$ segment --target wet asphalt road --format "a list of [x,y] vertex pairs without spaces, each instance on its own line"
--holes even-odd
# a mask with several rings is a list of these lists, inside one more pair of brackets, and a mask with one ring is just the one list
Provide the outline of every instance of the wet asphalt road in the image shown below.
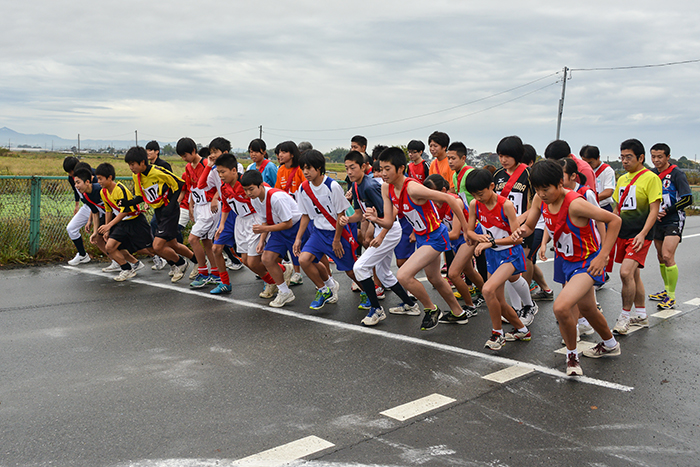
[[[651,326],[621,338],[622,356],[612,359],[581,359],[586,378],[574,382],[563,376],[564,357],[550,302],[541,302],[530,343],[509,343],[497,354],[482,348],[490,329],[486,308],[466,325],[441,325],[429,332],[419,331],[421,317],[393,316],[370,329],[358,325],[364,313],[357,309],[359,295],[350,292],[347,277],[335,275],[342,284],[340,303],[315,311],[307,308],[314,295],[310,282],[295,288],[296,302],[278,311],[256,296],[263,284],[246,271],[231,272],[235,293],[216,300],[206,290],[190,290],[186,281],[172,285],[164,272],[142,271],[135,280],[118,284],[94,262],[75,268],[56,266],[0,271],[0,466],[193,466],[280,465],[268,451],[291,442],[299,450],[285,458],[304,457],[296,463],[312,466],[540,466],[658,466],[699,466],[700,406],[698,339],[693,330],[700,329],[700,302],[684,303],[700,297],[697,271],[700,266],[700,218],[690,218],[677,258],[681,274],[677,295],[678,314],[667,319],[651,318]],[[597,294],[611,326],[620,308],[618,267],[608,286]],[[448,403],[420,409],[403,421],[381,412],[436,394]],[[649,294],[663,288],[653,250],[642,275]],[[512,366],[531,372],[499,384],[483,377]],[[396,304],[396,297],[388,292],[384,305]],[[548,279],[551,275],[551,262],[542,265]],[[649,302],[647,311],[654,313],[655,302]]]

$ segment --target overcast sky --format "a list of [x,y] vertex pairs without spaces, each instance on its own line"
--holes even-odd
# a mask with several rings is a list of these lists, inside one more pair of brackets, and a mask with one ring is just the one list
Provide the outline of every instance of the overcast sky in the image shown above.
[[[0,125],[24,133],[51,133],[64,138],[101,139],[130,139],[138,129],[141,144],[148,140],[173,141],[187,135],[206,145],[215,136],[226,136],[235,147],[245,148],[263,124],[263,137],[270,147],[284,140],[308,140],[323,151],[348,144],[353,134],[364,134],[373,144],[405,144],[412,139],[424,140],[436,128],[480,152],[493,151],[502,136],[517,134],[541,152],[554,137],[563,68],[618,67],[700,59],[700,3],[693,1],[538,2],[530,1],[301,1],[128,1],[0,0],[2,15],[0,62]],[[604,157],[618,157],[620,141],[636,136],[648,147],[661,140],[670,144],[674,156],[696,157],[700,116],[700,62],[668,67],[612,71],[573,71],[566,89],[562,135],[576,152],[584,144],[598,145]]]

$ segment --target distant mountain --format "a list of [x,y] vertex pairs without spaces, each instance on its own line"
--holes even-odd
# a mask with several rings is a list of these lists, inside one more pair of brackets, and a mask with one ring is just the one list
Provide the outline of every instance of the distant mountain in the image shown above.
[[[78,145],[77,134],[75,139],[65,139],[56,135],[44,134],[23,134],[3,126],[0,130],[0,146],[5,147],[17,148],[20,145],[39,146],[49,150],[53,147],[54,150],[70,149],[72,147]],[[80,144],[81,149],[96,149],[109,147],[113,147],[117,149],[130,147],[134,145],[134,140],[103,140],[81,139]],[[146,141],[140,143],[142,146]]]

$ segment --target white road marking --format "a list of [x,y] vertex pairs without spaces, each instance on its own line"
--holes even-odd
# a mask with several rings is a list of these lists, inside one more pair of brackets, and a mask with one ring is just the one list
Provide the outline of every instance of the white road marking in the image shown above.
[[[568,378],[565,373],[546,366],[532,364],[490,354],[483,353],[404,335],[392,333],[373,328],[341,322],[312,315],[308,315],[283,308],[275,308],[269,306],[207,293],[177,286],[172,284],[160,283],[139,279],[130,279],[129,282],[177,292],[229,303],[242,307],[254,308],[285,316],[356,332],[378,336],[407,343],[428,347],[444,351],[473,357],[507,366],[520,366],[532,369],[537,372],[559,378]],[[575,378],[578,382],[626,392],[633,391],[633,387],[584,376]],[[113,275],[83,268],[83,269],[71,266],[61,266],[64,268],[76,272],[104,277],[111,279]]]
[[379,413],[399,421],[404,421],[415,417],[452,403],[456,402],[456,400],[436,393],[390,409]]
[[262,467],[272,467],[281,466],[315,453],[335,446],[334,444],[315,436],[308,436],[308,437],[297,440],[236,461],[235,465],[239,466]]
[[504,383],[520,377],[533,372],[534,370],[533,368],[529,368],[516,366],[512,366],[484,376],[482,378],[499,383]]
[[670,310],[663,310],[658,312],[651,315],[652,316],[662,319],[667,319],[680,313],[681,313],[681,311],[673,309],[668,309]]
[[700,298],[694,298],[686,302],[683,303],[695,306],[700,306]]
[[683,239],[691,238],[700,236],[700,232],[699,234],[685,235],[683,235]]
[[[585,350],[595,347],[597,343],[582,340],[582,341],[578,342],[577,345],[577,350],[580,354],[581,353]],[[559,349],[554,352],[557,353],[565,355],[567,354],[567,347],[563,347]]]

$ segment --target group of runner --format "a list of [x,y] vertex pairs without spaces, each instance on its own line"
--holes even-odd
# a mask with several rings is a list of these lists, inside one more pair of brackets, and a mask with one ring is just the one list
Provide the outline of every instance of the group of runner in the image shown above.
[[[248,268],[266,284],[259,298],[273,299],[269,306],[281,307],[296,300],[292,287],[303,283],[302,270],[317,290],[309,308],[316,310],[338,301],[340,285],[332,276],[331,262],[351,279],[354,290],[360,291],[358,308],[368,311],[361,324],[372,327],[387,317],[380,301],[390,288],[401,302],[385,311],[392,314],[422,315],[421,330],[431,330],[440,323],[466,324],[482,304],[488,307],[492,328],[484,347],[496,351],[508,342],[532,340],[530,327],[538,310],[536,300],[554,300],[554,295],[536,261],[543,258],[549,238],[555,243],[554,280],[563,286],[552,306],[567,350],[567,375],[582,375],[577,346],[580,335],[598,333],[602,341],[582,354],[592,358],[620,355],[621,351],[614,334],[625,335],[632,326],[648,326],[645,289],[640,276],[651,242],[655,243],[665,290],[648,296],[662,309],[674,308],[678,270],[673,256],[682,236],[685,209],[693,200],[685,174],[670,162],[670,148],[662,142],[651,147],[652,170],[645,168],[645,148],[637,139],[623,141],[619,157],[626,172],[616,180],[614,169],[601,161],[598,147],[584,146],[577,157],[564,140],[551,142],[538,163],[535,149],[516,136],[503,137],[496,149],[501,167],[473,168],[467,164],[467,146],[436,130],[428,139],[432,162],[426,161],[425,144],[415,139],[407,145],[408,155],[401,148],[378,146],[368,156],[366,137],[354,136],[345,159],[347,189],[326,175],[326,157],[307,143],[282,142],[275,147],[279,167],[270,160],[263,139],[252,140],[247,150],[253,162],[244,170],[225,138],[216,138],[200,150],[191,138],[181,138],[175,150],[187,164],[184,174],[177,176],[160,156],[158,142],[129,149],[124,158],[133,174],[134,193],[116,179],[114,166],[105,162],[94,169],[70,156],[63,162],[75,191],[76,210],[67,230],[79,253],[68,263],[74,266],[91,260],[83,245],[79,229],[92,227],[90,240],[113,261],[104,270],[118,272],[115,281],[129,280],[145,265],[133,255],[152,255],[154,271],[169,265],[173,283],[182,279],[194,262],[189,276],[193,289],[212,285],[211,294],[232,293],[228,269]],[[622,309],[612,331],[596,302],[595,290],[606,282],[614,261],[621,263]],[[447,305],[442,311],[416,276],[422,270]],[[187,248],[180,232],[192,220]],[[150,227],[141,206],[154,209]],[[397,273],[392,272],[392,257],[396,257]],[[508,322],[513,328],[505,333],[502,322]]]

